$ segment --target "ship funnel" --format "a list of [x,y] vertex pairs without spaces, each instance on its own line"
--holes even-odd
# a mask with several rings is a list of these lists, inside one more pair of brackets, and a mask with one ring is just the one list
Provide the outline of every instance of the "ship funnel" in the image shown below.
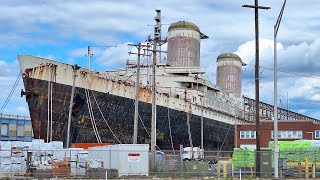
[[245,66],[246,64],[242,62],[241,58],[237,55],[232,53],[223,53],[217,57],[217,73],[216,84],[221,88],[223,92],[228,93],[234,94],[235,96],[240,97],[241,93],[242,83],[242,66]]
[[172,66],[183,67],[200,67],[200,43],[201,39],[205,39],[209,37],[200,32],[200,29],[193,23],[184,21],[180,21],[171,24],[168,29],[168,50],[167,59],[168,59],[167,63]]

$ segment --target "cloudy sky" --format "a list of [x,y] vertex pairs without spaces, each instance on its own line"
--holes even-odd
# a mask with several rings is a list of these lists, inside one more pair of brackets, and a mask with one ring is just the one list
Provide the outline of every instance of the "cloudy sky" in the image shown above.
[[[144,42],[149,34],[153,34],[153,29],[155,9],[161,9],[163,24],[168,24],[181,20],[194,22],[210,38],[202,41],[201,48],[201,65],[206,68],[208,78],[215,83],[216,58],[219,54],[227,52],[236,52],[247,65],[243,70],[243,94],[250,97],[254,97],[254,9],[242,8],[242,4],[253,4],[254,0],[186,0],[182,1],[172,0],[153,1],[131,0],[92,0],[88,1],[80,0],[30,0],[26,1],[14,0],[2,0],[0,6],[0,87],[3,91],[0,95],[0,107],[5,102],[19,73],[19,67],[17,61],[17,54],[29,54],[53,59],[86,67],[86,47],[89,45],[93,46],[93,62],[92,67],[96,69],[114,69],[124,67],[125,60],[135,58],[126,54],[132,49],[125,44]],[[320,105],[320,40],[320,4],[319,0],[288,0],[278,35],[278,62],[279,71],[278,105],[291,110],[320,119],[319,109]],[[272,10],[260,10],[260,58],[261,71],[260,99],[265,102],[273,104],[273,70],[273,36],[273,28],[282,5],[282,0],[260,0],[260,5],[270,6]],[[25,99],[20,97],[20,91],[23,87],[21,80],[10,101],[4,110],[6,114],[29,115]],[[163,25],[162,36],[166,35],[168,25]]]

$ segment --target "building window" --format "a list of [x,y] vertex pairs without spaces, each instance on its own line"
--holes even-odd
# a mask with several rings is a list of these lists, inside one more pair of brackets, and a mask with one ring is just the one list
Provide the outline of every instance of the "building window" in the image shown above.
[[8,136],[9,134],[9,125],[7,124],[1,124],[1,136]]
[[315,138],[318,139],[320,138],[320,130],[315,130]]
[[[296,130],[298,131],[294,131],[280,130],[282,131],[278,131],[278,139],[302,139],[302,131]],[[274,131],[272,131],[271,134],[271,138],[274,139]]]
[[17,136],[21,137],[24,136],[24,125],[17,125]]
[[240,131],[240,139],[255,139],[256,137],[256,131]]

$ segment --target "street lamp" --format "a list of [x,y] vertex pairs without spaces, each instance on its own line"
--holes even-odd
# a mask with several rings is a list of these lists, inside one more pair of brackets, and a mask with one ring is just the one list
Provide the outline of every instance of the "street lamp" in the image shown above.
[[278,168],[279,149],[278,144],[278,125],[277,106],[277,43],[277,35],[280,24],[285,6],[286,2],[286,0],[284,0],[284,2],[279,15],[276,23],[274,26],[274,135],[275,133],[274,138],[274,177],[277,178],[279,177]]

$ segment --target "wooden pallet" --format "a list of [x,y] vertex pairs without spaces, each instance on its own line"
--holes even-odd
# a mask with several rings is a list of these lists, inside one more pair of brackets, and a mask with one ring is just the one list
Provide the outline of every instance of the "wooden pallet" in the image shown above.
[[63,160],[65,161],[52,161],[51,165],[52,167],[53,176],[54,178],[56,177],[60,178],[61,177],[70,177],[70,168],[69,161]]

